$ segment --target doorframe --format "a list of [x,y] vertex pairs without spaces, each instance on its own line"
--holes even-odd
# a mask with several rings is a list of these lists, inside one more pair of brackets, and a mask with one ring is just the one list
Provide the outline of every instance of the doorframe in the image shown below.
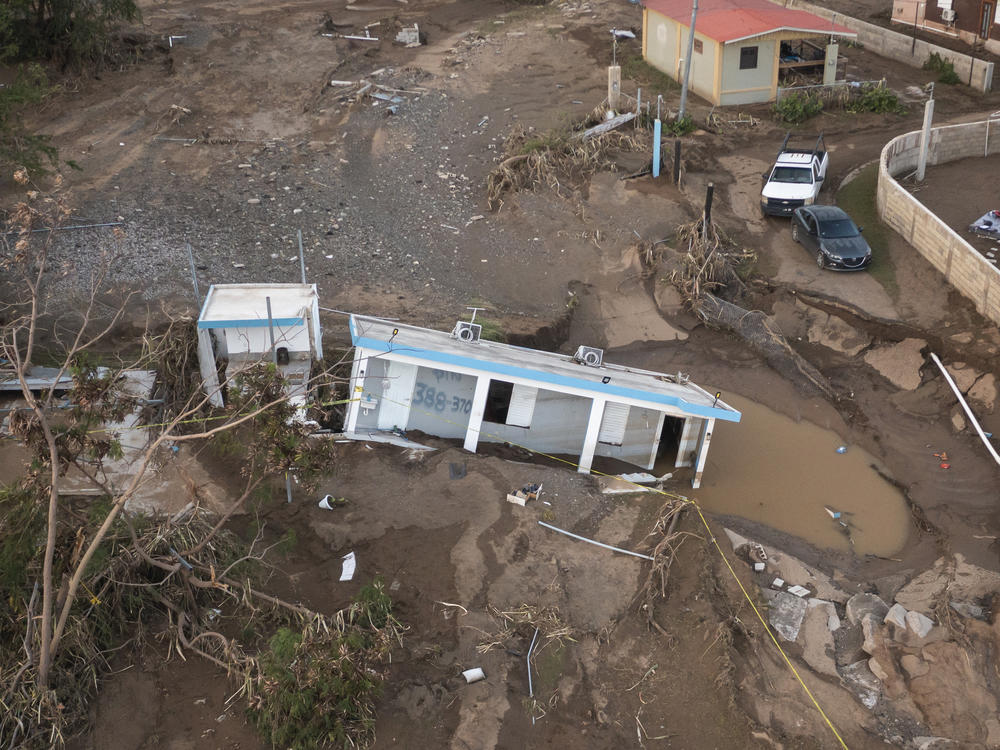
[[[980,7],[980,14],[979,25],[977,31],[978,38],[986,40],[990,39],[990,32],[995,21],[996,9],[996,0],[982,0]],[[990,10],[987,14],[987,8]]]

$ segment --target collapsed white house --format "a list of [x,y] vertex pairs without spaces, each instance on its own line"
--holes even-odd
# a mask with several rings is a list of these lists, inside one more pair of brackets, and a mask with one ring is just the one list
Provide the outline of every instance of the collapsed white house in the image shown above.
[[611,457],[651,470],[659,455],[676,450],[674,467],[694,467],[692,486],[699,487],[716,420],[739,422],[742,414],[679,374],[671,375],[604,363],[602,350],[581,346],[574,357],[481,340],[478,324],[460,322],[452,333],[398,324],[371,317],[351,315],[350,329],[355,350],[351,380],[352,399],[348,407],[344,430],[347,437],[366,440],[402,431],[418,431],[438,437],[464,439],[464,448],[475,453],[479,441],[515,444],[537,452],[578,456],[579,472],[590,472],[595,456]]

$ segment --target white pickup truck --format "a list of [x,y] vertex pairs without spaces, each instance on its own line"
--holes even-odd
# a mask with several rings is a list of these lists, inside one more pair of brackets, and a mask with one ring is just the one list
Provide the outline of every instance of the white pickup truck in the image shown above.
[[828,164],[828,153],[821,133],[812,149],[788,148],[790,133],[785,137],[773,167],[763,175],[765,183],[761,194],[761,210],[765,215],[780,216],[790,216],[795,209],[801,206],[813,204],[818,197],[825,180]]

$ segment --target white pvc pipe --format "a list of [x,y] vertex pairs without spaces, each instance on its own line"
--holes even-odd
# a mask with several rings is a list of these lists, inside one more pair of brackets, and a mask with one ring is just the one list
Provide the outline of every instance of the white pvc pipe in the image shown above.
[[989,440],[964,399],[960,391],[940,359],[933,352],[929,355],[937,365],[955,394],[973,426],[995,461],[1000,465],[1000,456]]
[[599,542],[573,533],[541,521],[538,521],[539,525],[549,529],[576,539],[582,541],[614,551],[625,554],[652,561],[654,558],[651,556],[623,549]]

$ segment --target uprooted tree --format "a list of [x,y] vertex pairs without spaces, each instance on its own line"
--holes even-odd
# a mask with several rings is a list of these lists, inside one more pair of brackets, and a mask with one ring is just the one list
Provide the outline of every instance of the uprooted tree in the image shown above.
[[[0,619],[0,747],[56,746],[85,722],[87,704],[112,650],[139,645],[154,628],[169,632],[172,650],[194,652],[222,666],[243,685],[251,717],[264,735],[283,747],[313,747],[333,743],[365,746],[373,737],[373,701],[390,648],[402,632],[380,581],[366,587],[350,607],[330,617],[266,594],[267,555],[281,540],[267,540],[261,526],[247,542],[227,528],[227,518],[246,507],[274,477],[290,472],[308,489],[331,464],[330,441],[315,440],[297,416],[277,367],[266,361],[245,370],[228,383],[228,406],[212,410],[197,374],[193,321],[176,318],[139,336],[134,346],[115,338],[127,311],[136,309],[134,296],[110,294],[111,254],[91,269],[79,268],[59,254],[55,231],[69,213],[58,196],[31,190],[17,207],[0,249],[4,304],[0,315],[0,378],[19,383],[22,402],[9,409],[8,432],[28,447],[30,464],[21,479],[0,489],[0,594],[9,605]],[[171,517],[149,516],[129,509],[172,457],[174,446],[222,441],[239,445],[242,471],[230,505],[213,514],[201,507],[195,491],[187,508]],[[255,619],[255,640],[243,644],[221,633],[215,624],[225,608],[227,617]],[[154,368],[159,374],[159,399],[146,400],[128,389],[129,372]],[[138,447],[116,428],[130,413],[148,424],[148,439]],[[289,727],[303,711],[318,717],[306,726]],[[326,372],[310,381],[311,390],[333,381]],[[51,364],[42,382],[34,378],[39,363]],[[287,702],[285,691],[296,693],[294,705]],[[24,170],[15,179],[28,186]]]

